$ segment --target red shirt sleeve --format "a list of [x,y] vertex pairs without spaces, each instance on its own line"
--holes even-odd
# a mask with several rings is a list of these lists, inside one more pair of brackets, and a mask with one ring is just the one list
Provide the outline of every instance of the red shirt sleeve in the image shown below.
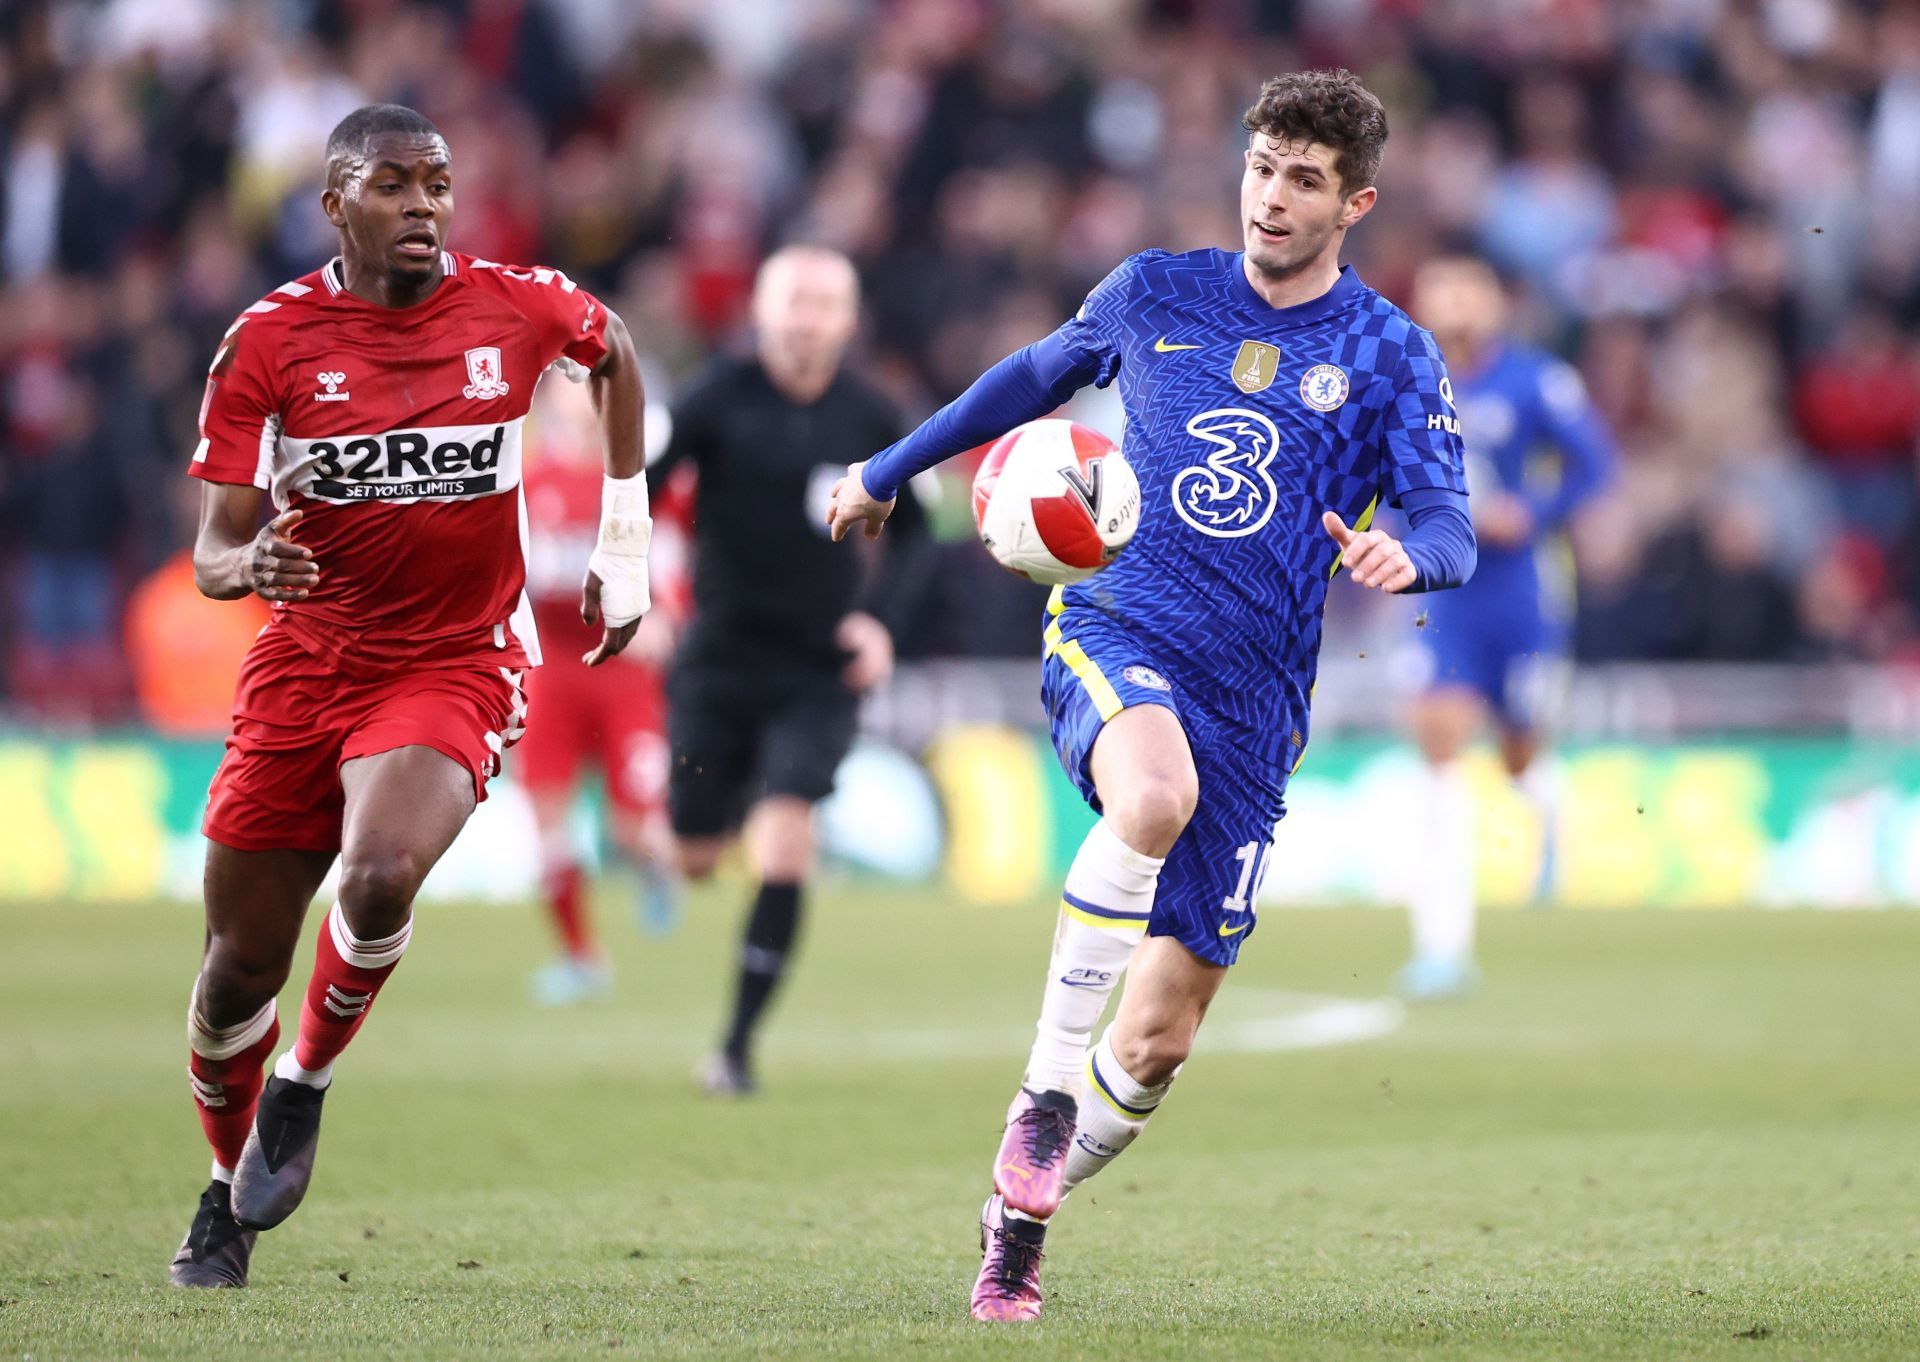
[[598,299],[556,271],[549,292],[552,332],[549,339],[556,353],[552,364],[569,378],[582,382],[609,352],[605,336],[607,309]]
[[255,327],[244,318],[223,340],[209,371],[199,417],[199,442],[188,471],[191,475],[215,482],[269,487],[273,452],[281,426],[279,407],[264,354],[267,347]]

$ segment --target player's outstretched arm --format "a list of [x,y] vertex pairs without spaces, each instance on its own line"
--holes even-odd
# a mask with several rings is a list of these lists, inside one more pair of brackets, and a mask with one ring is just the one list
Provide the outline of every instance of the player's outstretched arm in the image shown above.
[[864,479],[869,460],[850,464],[847,474],[835,483],[831,493],[827,517],[832,540],[839,543],[856,525],[861,525],[867,538],[877,538],[885,521],[892,515],[898,497],[877,499],[868,490]]
[[618,317],[609,312],[604,328],[608,352],[589,376],[589,390],[603,435],[605,474],[599,539],[588,563],[582,594],[581,615],[584,623],[603,625],[602,640],[583,660],[593,667],[618,654],[630,643],[651,603],[647,559],[652,527],[644,469],[644,389],[637,355],[629,332]]
[[305,600],[321,577],[310,550],[292,541],[293,530],[303,516],[303,511],[289,510],[257,530],[264,491],[251,485],[208,482],[203,486],[199,524],[193,554],[196,584],[203,595],[220,600],[238,599],[252,593],[274,603]]
[[847,476],[836,483],[827,516],[833,540],[840,541],[857,525],[862,525],[868,538],[875,538],[894,507],[899,488],[913,476],[954,455],[991,441],[1024,423],[1047,415],[1081,387],[1100,378],[1103,369],[1099,356],[1064,339],[1063,329],[1008,356],[976,380],[967,390],[908,435],[869,460],[850,466]]
[[1400,502],[1412,525],[1404,541],[1378,530],[1354,531],[1331,509],[1323,514],[1323,527],[1341,549],[1341,562],[1358,585],[1392,594],[1429,592],[1460,586],[1470,578],[1477,563],[1477,548],[1465,496],[1445,489],[1422,489],[1407,493]]
[[1560,480],[1552,493],[1529,498],[1535,532],[1556,533],[1577,510],[1606,490],[1617,477],[1620,456],[1604,417],[1594,406],[1577,371],[1560,362],[1540,377],[1542,404],[1548,417],[1549,439],[1562,453]]
[[1417,574],[1404,545],[1392,536],[1380,530],[1353,530],[1336,511],[1329,510],[1323,514],[1323,527],[1341,549],[1341,563],[1357,585],[1393,594],[1401,592],[1414,584]]

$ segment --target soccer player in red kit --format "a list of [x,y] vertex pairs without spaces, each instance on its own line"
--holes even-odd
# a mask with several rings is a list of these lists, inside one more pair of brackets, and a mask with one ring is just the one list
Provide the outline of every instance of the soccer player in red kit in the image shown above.
[[664,667],[688,608],[686,498],[671,488],[656,489],[648,576],[653,605],[630,646],[612,666],[588,667],[577,657],[592,641],[579,612],[579,565],[593,545],[599,525],[602,475],[597,422],[585,395],[569,384],[544,388],[530,417],[535,436],[524,482],[530,529],[527,588],[548,658],[529,681],[528,694],[539,719],[513,753],[509,772],[529,795],[540,831],[543,894],[562,952],[532,975],[535,1001],[552,1007],[607,997],[612,975],[592,921],[572,813],[581,775],[597,770],[605,794],[607,843],[641,881],[645,921],[655,931],[671,923],[679,892],[666,809],[668,769]]
[[[255,1232],[281,1223],[307,1192],[331,1071],[410,941],[414,893],[469,816],[527,718],[521,679],[540,654],[523,587],[526,525],[520,493],[521,430],[534,386],[550,365],[590,384],[606,454],[601,529],[580,596],[581,615],[604,629],[589,660],[604,663],[628,644],[649,604],[645,561],[650,528],[641,469],[643,391],[633,344],[621,322],[558,271],[512,269],[446,251],[454,198],[449,147],[431,123],[415,111],[385,104],[354,111],[329,136],[323,209],[340,236],[340,256],[248,307],[223,340],[211,367],[191,472],[205,481],[194,560],[200,590],[222,600],[257,593],[275,607],[238,678],[232,735],[208,796],[205,953],[188,1014],[191,1089],[213,1154],[213,1178],[168,1275],[177,1286],[245,1286]],[[337,858],[338,896],[325,915],[294,1041],[261,1083],[279,1032],[276,1007],[309,902]],[[259,528],[266,496],[279,514]]]

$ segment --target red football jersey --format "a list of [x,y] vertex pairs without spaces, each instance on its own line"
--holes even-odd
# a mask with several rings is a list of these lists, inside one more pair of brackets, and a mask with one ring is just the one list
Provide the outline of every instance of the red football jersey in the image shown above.
[[[527,586],[540,634],[557,648],[556,656],[577,656],[598,642],[601,630],[584,625],[578,612],[587,560],[596,545],[600,521],[604,474],[597,466],[579,459],[550,456],[540,447],[528,459],[525,483],[530,529]],[[687,498],[671,487],[657,496],[651,508],[653,531],[648,557],[651,608],[674,622],[685,617],[690,601],[690,588]]]
[[488,655],[508,668],[540,661],[536,628],[525,589],[527,525],[521,491],[521,432],[535,386],[549,366],[581,381],[606,353],[604,306],[557,270],[514,268],[446,252],[442,282],[425,301],[404,309],[381,308],[346,291],[339,259],[251,305],[228,332],[210,370],[191,473],[207,480],[270,488],[276,508],[304,510],[292,538],[312,550],[322,577],[306,601],[274,605],[287,632],[306,649],[351,673],[377,674],[419,663]]

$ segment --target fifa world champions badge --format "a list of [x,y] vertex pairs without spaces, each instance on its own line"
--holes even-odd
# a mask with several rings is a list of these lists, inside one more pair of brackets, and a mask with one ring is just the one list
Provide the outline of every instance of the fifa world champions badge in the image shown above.
[[470,382],[463,390],[463,395],[470,400],[490,400],[508,395],[509,386],[502,377],[501,350],[497,347],[478,347],[465,351],[465,361]]

